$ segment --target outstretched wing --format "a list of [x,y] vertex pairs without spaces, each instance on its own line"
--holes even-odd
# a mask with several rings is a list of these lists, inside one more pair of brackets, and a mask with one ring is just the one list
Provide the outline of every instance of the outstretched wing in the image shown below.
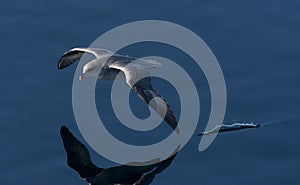
[[57,65],[58,69],[63,69],[68,66],[72,64],[81,58],[85,53],[89,53],[93,55],[98,58],[99,56],[107,54],[112,54],[112,52],[108,50],[97,48],[74,48],[64,53],[62,57],[60,59]]
[[91,160],[90,155],[86,147],[78,140],[73,135],[68,129],[67,127],[63,126],[62,125],[60,132],[64,147],[67,154],[67,162],[70,167],[79,173],[80,177],[85,178],[90,178],[95,176],[103,170],[103,169],[99,168],[93,164]]
[[127,84],[131,87],[142,100],[148,104],[162,117],[163,117],[167,124],[174,130],[179,134],[179,128],[177,127],[178,123],[174,114],[170,106],[166,101],[157,91],[153,89],[151,82],[150,74],[148,69],[159,66],[158,63],[154,63],[154,61],[139,61],[137,60],[130,63],[127,61],[124,62],[120,61],[115,61],[108,65],[110,68],[114,68],[123,71],[125,75]]

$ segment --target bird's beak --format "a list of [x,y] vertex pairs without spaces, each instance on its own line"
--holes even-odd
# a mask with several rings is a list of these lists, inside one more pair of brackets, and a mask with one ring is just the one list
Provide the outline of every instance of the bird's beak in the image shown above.
[[82,80],[84,78],[84,74],[83,74],[79,76],[79,80]]

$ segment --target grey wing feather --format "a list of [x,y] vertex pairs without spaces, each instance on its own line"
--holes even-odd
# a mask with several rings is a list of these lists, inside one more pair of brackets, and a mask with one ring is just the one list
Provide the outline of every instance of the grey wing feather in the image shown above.
[[178,133],[179,132],[178,127],[177,128],[178,123],[174,114],[170,106],[162,96],[157,92],[153,89],[151,82],[150,74],[148,70],[140,63],[135,63],[135,62],[128,64],[127,64],[120,62],[118,63],[117,62],[110,64],[110,66],[109,67],[118,69],[124,72],[124,73],[126,77],[126,81],[130,87],[134,90],[141,99],[148,104],[162,117],[163,117],[167,124],[174,130]]
[[[138,83],[132,87],[132,88],[142,100],[148,104],[162,117],[163,117],[166,122],[172,129],[177,131],[178,133],[177,127],[178,123],[174,114],[170,106],[163,97],[152,88],[148,88],[146,89],[142,87],[144,86],[139,86],[139,83]],[[154,100],[154,101],[150,101],[152,100]]]
[[93,164],[91,160],[90,155],[87,149],[81,142],[76,139],[68,129],[67,127],[63,126],[62,125],[60,132],[64,147],[67,154],[67,162],[70,167],[77,171],[82,178],[90,178],[95,176],[103,170],[103,169],[99,168]]
[[117,54],[112,54],[114,55],[111,55],[107,63],[109,66],[113,68],[117,68],[122,67],[122,68],[127,67],[135,67],[147,69],[160,67],[161,65],[162,64],[154,60],[148,59],[141,59],[133,57],[125,56]]

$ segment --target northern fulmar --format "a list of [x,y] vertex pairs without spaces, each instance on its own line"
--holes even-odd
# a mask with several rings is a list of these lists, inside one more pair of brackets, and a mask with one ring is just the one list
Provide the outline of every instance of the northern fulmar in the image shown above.
[[155,60],[132,58],[134,57],[125,56],[117,54],[105,49],[95,48],[73,48],[63,54],[59,61],[57,65],[58,69],[63,69],[68,66],[72,64],[78,60],[86,53],[92,54],[95,58],[84,65],[83,68],[82,73],[79,78],[81,80],[86,76],[93,76],[99,79],[110,80],[114,80],[118,75],[121,71],[125,76],[126,81],[130,88],[146,103],[150,105],[164,120],[172,129],[179,133],[178,123],[174,114],[172,110],[163,97],[152,87],[150,74],[149,71],[152,68],[156,68],[162,65]]

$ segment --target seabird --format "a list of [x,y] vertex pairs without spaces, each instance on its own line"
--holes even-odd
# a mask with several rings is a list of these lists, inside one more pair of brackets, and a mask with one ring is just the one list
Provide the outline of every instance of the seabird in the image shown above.
[[[90,61],[83,66],[83,71],[79,78],[81,80],[86,76],[95,76],[99,79],[110,80],[114,80],[120,72],[123,72],[127,83],[134,92],[146,103],[150,105],[160,116],[164,118],[165,122],[174,130],[179,133],[178,123],[174,114],[172,110],[165,100],[157,91],[153,89],[150,76],[149,69],[154,68],[161,66],[159,62],[152,60],[139,59],[127,56],[116,54],[110,51],[105,49],[95,48],[73,48],[63,54],[59,61],[57,65],[58,69],[63,69],[68,66],[72,64],[78,60],[86,53],[92,54],[96,58]],[[99,74],[98,73],[101,67],[101,70]]]
[[177,154],[178,149],[173,156],[169,158],[158,163],[144,166],[131,166],[125,165],[117,166],[105,169],[104,168],[100,168],[93,164],[88,150],[78,139],[74,137],[67,127],[61,126],[60,132],[64,147],[67,154],[67,162],[68,166],[77,171],[81,178],[83,178],[91,185],[149,185],[153,180],[155,176],[160,173],[164,170],[170,165]]

